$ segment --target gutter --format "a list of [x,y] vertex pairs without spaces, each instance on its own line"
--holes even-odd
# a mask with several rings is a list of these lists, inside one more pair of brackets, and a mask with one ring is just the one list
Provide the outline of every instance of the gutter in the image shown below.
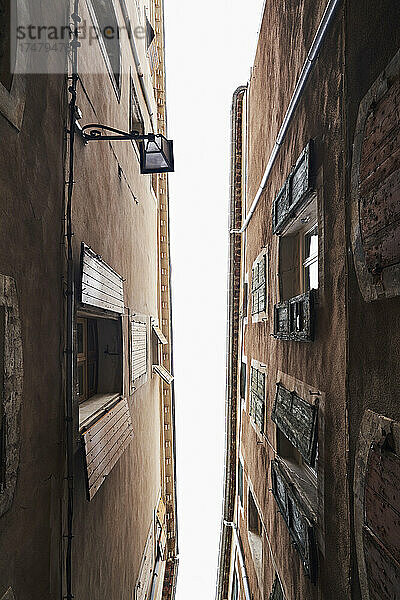
[[[230,558],[230,551],[232,540],[228,533],[226,523],[233,519],[234,503],[232,497],[236,483],[236,469],[231,466],[232,461],[236,466],[236,438],[237,434],[236,413],[236,402],[237,380],[233,378],[234,367],[232,347],[236,340],[234,332],[235,316],[234,292],[235,266],[242,258],[235,253],[238,242],[237,238],[230,237],[229,248],[228,278],[227,335],[226,358],[227,370],[225,412],[225,437],[223,509],[223,513],[220,536],[216,596],[216,600],[223,599],[224,575],[227,562]],[[231,113],[231,165],[230,188],[230,228],[236,225],[235,218],[241,219],[241,215],[237,217],[235,212],[236,202],[236,149],[237,145],[236,126],[236,118],[238,101],[247,93],[247,86],[241,86],[234,92]]]
[[301,72],[278,134],[267,164],[261,183],[241,229],[232,229],[230,234],[241,234],[246,230],[255,211],[262,194],[264,191],[273,167],[294,115],[298,104],[306,87],[307,82],[312,71],[321,49],[327,33],[335,15],[336,10],[342,0],[329,0]]

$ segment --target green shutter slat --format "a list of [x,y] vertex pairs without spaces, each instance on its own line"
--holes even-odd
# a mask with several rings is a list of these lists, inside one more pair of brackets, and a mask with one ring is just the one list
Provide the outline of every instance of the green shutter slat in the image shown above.
[[312,141],[305,147],[297,161],[295,166],[289,175],[274,201],[273,206],[273,234],[280,235],[299,210],[309,198],[313,189],[311,166]]
[[313,466],[315,462],[317,439],[317,427],[318,407],[311,404],[294,393],[291,393],[278,382],[273,409],[271,415],[271,419],[288,439],[298,450],[302,455],[307,464]]
[[306,573],[315,584],[317,573],[317,549],[315,537],[315,525],[309,520],[293,483],[288,480],[284,474],[281,468],[279,459],[274,459],[271,463],[272,493],[288,529],[290,535],[294,542],[295,547],[299,554]]

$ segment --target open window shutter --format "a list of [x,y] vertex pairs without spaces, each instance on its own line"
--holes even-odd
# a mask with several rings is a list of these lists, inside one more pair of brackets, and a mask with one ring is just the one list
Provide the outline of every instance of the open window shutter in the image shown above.
[[295,297],[290,300],[274,305],[274,337],[278,339],[300,341],[308,342],[314,340],[315,320],[315,290],[311,290],[303,294]]
[[273,233],[279,235],[284,231],[290,220],[294,218],[299,210],[309,198],[313,189],[311,178],[311,140],[310,143],[305,147],[297,161],[295,166],[275,199],[273,206]]
[[81,253],[81,302],[89,306],[93,306],[120,314],[124,314],[124,303],[123,280],[121,276],[117,273],[94,252],[82,242]]
[[296,394],[287,390],[278,382],[274,405],[271,416],[272,419],[287,438],[299,451],[302,455],[306,463],[313,467],[315,461],[317,438],[317,424],[318,408],[303,399]]
[[174,377],[164,366],[160,365],[153,365],[153,371],[159,375],[162,378],[164,382],[170,385],[174,379]]
[[167,338],[165,336],[159,326],[154,323],[152,324],[152,328],[159,342],[163,345],[167,344],[168,342]]
[[119,400],[107,410],[103,416],[92,425],[83,431],[82,436],[86,467],[88,500],[91,500],[105,481],[107,477],[129,445],[133,438],[133,427],[128,404],[126,398]]
[[280,511],[288,528],[289,533],[300,556],[306,573],[315,584],[317,573],[317,550],[314,526],[307,516],[293,484],[288,481],[281,468],[278,460],[274,459],[271,463],[272,491],[274,497]]
[[131,367],[132,371],[131,375],[132,383],[147,372],[147,328],[146,323],[138,320],[131,320]]

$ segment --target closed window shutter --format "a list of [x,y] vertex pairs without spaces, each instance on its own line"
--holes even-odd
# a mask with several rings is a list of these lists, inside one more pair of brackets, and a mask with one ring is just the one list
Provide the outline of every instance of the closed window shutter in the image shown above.
[[147,372],[147,330],[146,323],[141,321],[131,320],[131,355],[132,383]]
[[262,433],[264,429],[265,400],[265,374],[261,373],[258,369],[252,367],[251,372],[251,382],[250,405],[250,415],[253,417],[254,421]]
[[252,270],[252,314],[257,314],[265,311],[266,307],[266,265],[265,254],[255,264]]
[[274,405],[272,412],[271,417],[281,431],[302,455],[307,464],[314,467],[316,453],[317,439],[317,424],[318,408],[303,399],[293,392],[289,391],[278,382]]

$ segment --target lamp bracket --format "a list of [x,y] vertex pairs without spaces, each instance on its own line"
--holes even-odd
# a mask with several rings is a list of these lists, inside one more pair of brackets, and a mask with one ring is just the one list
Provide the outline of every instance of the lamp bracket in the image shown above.
[[146,140],[153,141],[155,140],[155,133],[141,134],[136,131],[127,132],[108,126],[100,124],[87,124],[80,129],[80,132],[85,142],[99,140],[129,140],[142,141]]

